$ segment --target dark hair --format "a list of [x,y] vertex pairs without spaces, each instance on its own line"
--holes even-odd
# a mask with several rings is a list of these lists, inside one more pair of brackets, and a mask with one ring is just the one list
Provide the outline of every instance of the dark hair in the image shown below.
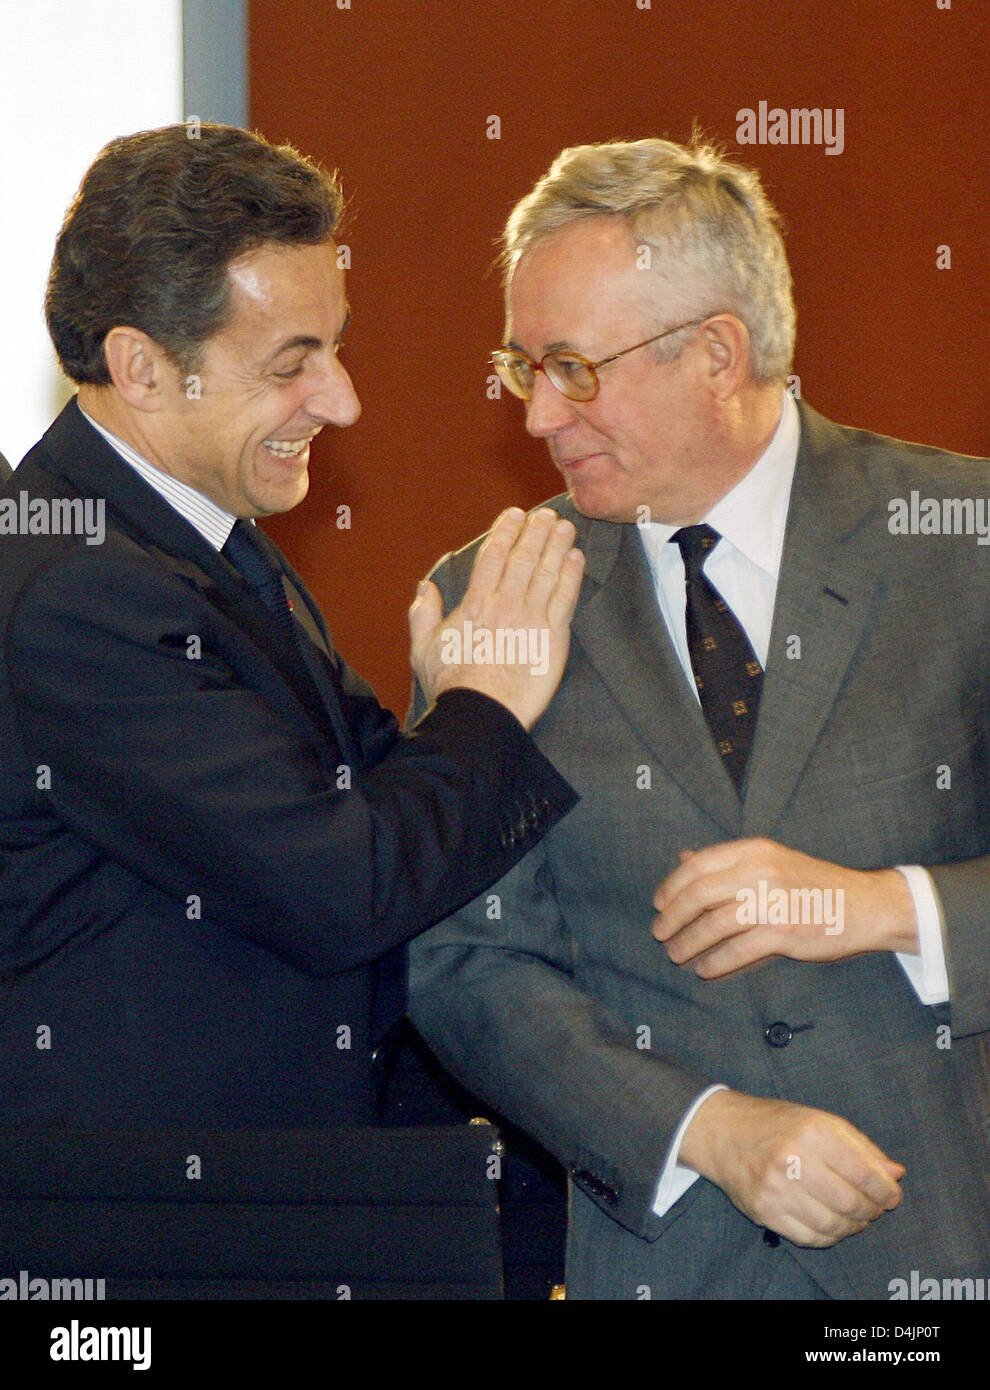
[[277,146],[239,127],[195,123],[137,133],[111,141],[91,165],[67,213],[56,244],[45,303],[49,331],[64,372],[77,383],[110,384],[102,343],[116,324],[142,329],[185,371],[196,367],[203,343],[225,325],[231,312],[228,266],[235,258],[263,244],[314,245],[333,237],[344,203],[337,179],[288,145]]

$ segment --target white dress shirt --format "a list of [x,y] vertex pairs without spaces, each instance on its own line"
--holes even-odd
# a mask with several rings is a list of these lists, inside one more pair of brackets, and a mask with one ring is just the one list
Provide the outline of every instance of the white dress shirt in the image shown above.
[[[741,624],[762,667],[766,667],[790,495],[800,439],[800,419],[794,400],[784,391],[780,420],[770,444],[748,473],[711,508],[704,521],[722,536],[705,561],[704,572]],[[939,902],[932,878],[921,866],[897,866],[907,881],[918,919],[920,955],[895,955],[921,1002],[929,1005],[948,1001],[949,991]],[[686,628],[685,570],[678,545],[668,543],[679,527],[655,522],[639,528],[662,614],[691,693],[700,701],[691,665]],[[660,1217],[685,1192],[698,1175],[677,1161],[683,1135],[701,1104],[724,1085],[714,1085],[700,1095],[686,1113],[672,1141],[657,1192],[653,1211]]]

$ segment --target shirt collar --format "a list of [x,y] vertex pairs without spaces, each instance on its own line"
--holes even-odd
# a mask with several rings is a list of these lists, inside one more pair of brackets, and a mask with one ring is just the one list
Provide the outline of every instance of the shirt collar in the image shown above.
[[223,509],[202,493],[152,464],[129,445],[98,423],[80,407],[80,411],[92,426],[118,454],[135,471],[216,550],[221,550],[228,538],[237,518]]
[[[703,519],[753,564],[776,580],[779,573],[790,494],[800,438],[800,418],[793,397],[784,391],[781,413],[775,432],[767,447],[747,474],[713,506]],[[641,527],[643,543],[652,566],[657,562],[664,546],[680,527],[658,522]]]

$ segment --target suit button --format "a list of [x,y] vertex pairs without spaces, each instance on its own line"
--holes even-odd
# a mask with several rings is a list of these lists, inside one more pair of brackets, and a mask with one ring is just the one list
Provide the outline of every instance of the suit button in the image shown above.
[[793,1034],[791,1029],[786,1023],[777,1021],[766,1028],[764,1036],[769,1045],[778,1048],[786,1047],[792,1039]]
[[542,816],[546,816],[551,809],[549,801],[544,797],[539,797],[536,802],[536,806]]
[[526,812],[526,820],[528,825],[534,829],[542,823],[542,817],[539,811],[535,807],[531,807]]
[[504,828],[500,835],[500,841],[502,848],[508,850],[516,843],[516,838],[511,828]]
[[512,831],[516,840],[521,841],[526,838],[529,832],[525,818],[521,816],[512,826]]

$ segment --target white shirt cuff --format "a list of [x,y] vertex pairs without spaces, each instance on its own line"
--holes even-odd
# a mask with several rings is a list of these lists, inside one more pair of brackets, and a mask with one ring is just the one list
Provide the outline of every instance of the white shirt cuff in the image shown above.
[[677,1161],[684,1134],[701,1105],[716,1092],[729,1089],[727,1085],[720,1083],[713,1085],[700,1094],[685,1114],[672,1140],[665,1165],[660,1177],[652,1210],[657,1217],[663,1216],[700,1176],[692,1169]]
[[896,866],[907,882],[913,901],[918,922],[919,954],[896,953],[896,958],[921,1002],[930,1005],[948,1002],[950,992],[942,929],[942,911],[936,888],[930,874],[919,865]]

